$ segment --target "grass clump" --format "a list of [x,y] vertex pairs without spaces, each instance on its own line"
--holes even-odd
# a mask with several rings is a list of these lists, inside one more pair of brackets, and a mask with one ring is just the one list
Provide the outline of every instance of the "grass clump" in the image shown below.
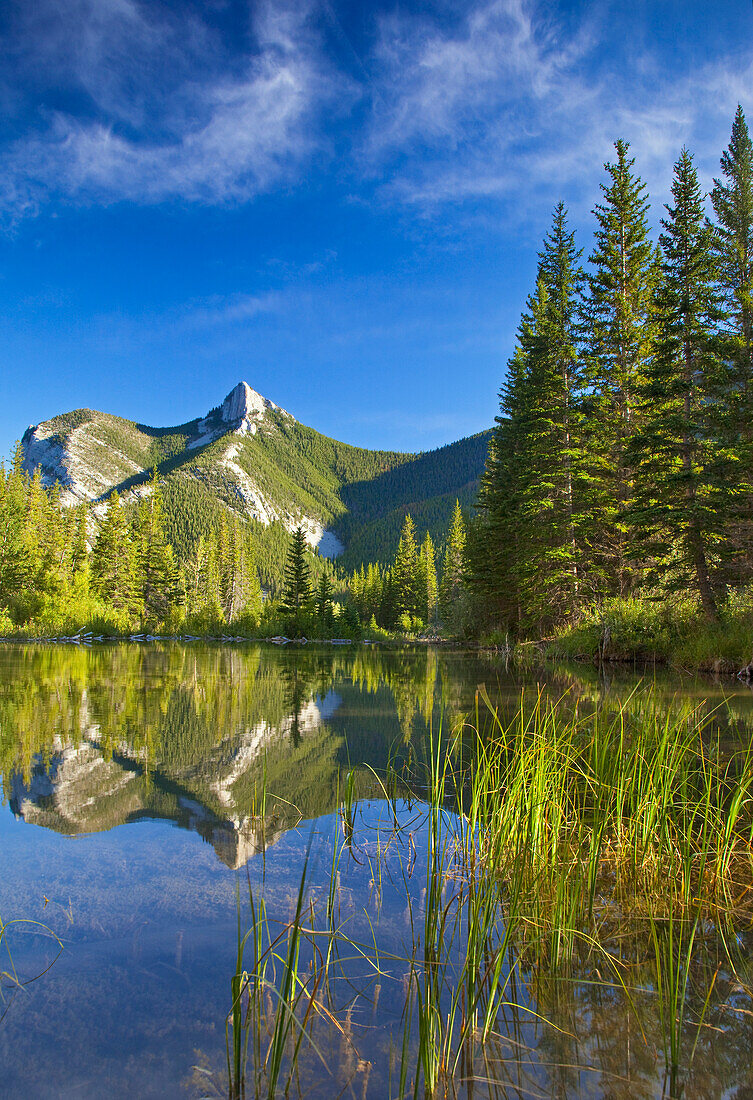
[[[639,1021],[635,1040],[663,1053],[664,1096],[681,1097],[721,968],[751,1000],[740,936],[753,925],[753,739],[720,734],[718,725],[694,707],[659,708],[649,692],[610,712],[582,709],[570,697],[523,699],[515,715],[505,718],[480,691],[472,720],[455,725],[450,736],[429,726],[427,744],[415,757],[406,799],[406,771],[388,767],[382,782],[384,833],[364,844],[352,771],[343,779],[337,837],[329,859],[329,882],[308,888],[308,851],[297,896],[290,899],[288,921],[272,922],[262,901],[250,894],[251,928],[239,941],[228,1042],[230,1096],[270,1096],[322,1083],[322,1073],[350,1087],[358,1074],[365,1097],[371,1068],[359,1055],[359,1022],[378,1001],[381,983],[402,982],[405,1000],[399,1032],[390,1048],[389,1082],[377,1066],[374,1086],[396,1097],[447,1097],[512,1088],[520,1063],[536,1066],[535,1036],[544,1030],[564,1065],[579,1061],[575,1036],[584,997]],[[348,871],[368,867],[377,902],[364,911],[369,935],[357,936],[352,903],[340,897]],[[379,924],[384,892],[392,888],[404,910],[405,938],[381,937]],[[328,1030],[336,1035],[345,1062],[332,1065]]]
[[753,650],[753,587],[731,594],[717,621],[708,620],[694,601],[677,599],[673,601],[642,598],[615,598],[588,609],[578,621],[561,629],[546,645],[547,655],[569,659],[585,658],[618,661],[657,661],[700,670],[732,673],[747,663]]

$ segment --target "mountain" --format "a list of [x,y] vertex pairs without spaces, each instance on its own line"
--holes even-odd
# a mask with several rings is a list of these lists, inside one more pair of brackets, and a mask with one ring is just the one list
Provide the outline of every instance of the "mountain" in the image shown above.
[[280,407],[240,381],[221,404],[202,417],[175,427],[156,428],[85,408],[65,413],[28,429],[22,439],[25,469],[30,473],[38,468],[45,485],[60,484],[62,503],[92,502],[95,515],[103,515],[110,492],[117,490],[127,501],[145,493],[155,467],[162,478],[169,532],[179,554],[185,555],[224,509],[257,523],[262,542],[275,560],[285,553],[288,532],[301,525],[311,546],[327,557],[341,557],[346,568],[374,559],[386,560],[393,555],[405,511],[411,511],[420,529],[427,528],[441,542],[456,498],[470,507],[484,465],[489,431],[421,455],[363,449],[333,440],[304,425]]
[[[311,783],[313,772],[342,745],[340,740],[333,741],[324,723],[341,701],[332,691],[325,697],[309,697],[294,715],[287,715],[274,726],[263,720],[246,729],[235,731],[195,758],[145,760],[144,752],[123,741],[115,746],[102,744],[99,724],[87,725],[85,699],[80,711],[83,720],[75,741],[61,742],[59,737],[49,753],[35,756],[26,774],[16,771],[8,778],[9,805],[16,818],[70,836],[102,831],[145,818],[168,820],[197,833],[213,846],[219,859],[232,869],[242,866],[256,853],[272,845],[301,815],[291,801],[269,797],[269,812],[264,818],[252,815],[249,791],[261,786],[261,773],[283,759],[290,774],[285,790],[291,791],[304,771]],[[334,806],[336,760],[329,761],[332,778],[317,793]],[[294,727],[297,741],[292,747],[289,740]]]

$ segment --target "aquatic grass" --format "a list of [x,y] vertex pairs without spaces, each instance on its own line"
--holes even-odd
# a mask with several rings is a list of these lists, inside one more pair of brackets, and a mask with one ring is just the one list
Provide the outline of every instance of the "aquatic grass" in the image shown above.
[[[650,914],[649,925],[655,971],[655,988],[664,1054],[665,1070],[664,1091],[671,1098],[681,1095],[682,1087],[680,1071],[683,1032],[690,966],[698,925],[698,916],[687,922],[670,912],[666,917],[657,918]],[[710,999],[710,989],[705,1002]]]
[[[263,896],[256,902],[249,881],[250,928],[242,936],[239,897],[236,968],[231,980],[231,1009],[226,1022],[226,1045],[230,1100],[244,1100],[247,1094],[248,1044],[252,1040],[253,1068],[253,1097],[257,1100],[264,1096],[276,1097],[284,1064],[288,1063],[288,1076],[284,1086],[286,1092],[295,1072],[303,1039],[308,1035],[309,1042],[315,1050],[309,1027],[311,1014],[322,976],[322,966],[316,967],[305,978],[301,969],[301,947],[304,930],[303,920],[310,847],[309,842],[296,898],[294,914],[276,936],[272,935],[270,922]],[[252,956],[248,968],[244,964],[248,947]],[[265,1050],[263,1036],[266,1031],[268,1039]],[[278,982],[276,963],[282,972]]]
[[[532,706],[521,706],[513,722],[505,723],[488,701],[488,719],[470,730],[476,741],[475,767],[469,774],[473,820],[478,825],[484,874],[498,875],[508,894],[506,914],[518,923],[519,964],[533,973],[566,976],[575,964],[582,970],[590,957],[605,960],[629,997],[620,962],[627,936],[644,939],[647,919],[670,1094],[678,1096],[684,1014],[691,962],[697,952],[699,927],[726,952],[735,928],[750,927],[753,877],[751,742],[724,746],[709,717],[692,708],[671,715],[644,704],[640,723],[632,721],[626,705],[612,715],[595,710],[582,715],[566,698],[552,701],[541,693]],[[710,1000],[714,977],[704,996],[704,1012]]]
[[[668,1070],[676,1090],[689,966],[697,945],[696,930],[702,921],[724,950],[732,928],[750,926],[753,865],[751,846],[751,744],[723,746],[709,719],[695,707],[669,714],[649,705],[635,723],[626,706],[609,715],[596,710],[580,714],[567,697],[552,701],[541,692],[531,706],[522,702],[513,722],[505,722],[487,700],[487,721],[465,726],[465,758],[456,739],[439,750],[429,733],[427,868],[422,965],[416,965],[415,991],[418,1021],[418,1057],[428,1095],[433,1093],[442,1075],[472,1064],[466,1039],[475,1021],[479,959],[491,954],[494,983],[502,993],[488,999],[480,1033],[482,1043],[490,1038],[513,969],[561,980],[589,965],[607,966],[618,986],[632,1000],[622,959],[626,938],[645,938],[648,918]],[[452,905],[467,918],[461,941],[469,969],[450,967],[437,948],[441,940],[458,940],[458,929],[449,930]],[[450,834],[461,854],[463,888],[448,902],[442,894]],[[455,790],[462,827],[450,826],[445,819],[448,789]],[[456,1054],[448,1058],[450,1044],[458,1039]],[[459,990],[466,1000],[459,1012]]]
[[[592,920],[608,898],[622,911],[645,911],[646,897],[656,893],[681,910],[700,891],[706,916],[728,915],[732,895],[731,868],[734,863],[751,877],[751,746],[726,754],[711,736],[710,720],[685,714],[680,721],[649,711],[642,723],[629,726],[624,708],[614,716],[567,714],[564,700],[552,702],[540,695],[531,709],[521,708],[515,721],[505,726],[494,711],[491,726],[477,736],[477,765],[470,778],[484,861],[506,878],[523,868],[530,897],[546,897],[555,917],[565,907]],[[566,873],[571,884],[566,891],[561,880]],[[582,892],[582,902],[576,902],[573,891]]]
[[[3,985],[9,985],[17,991],[27,987],[45,975],[52,967],[65,947],[58,935],[44,923],[28,918],[17,918],[4,923],[0,917],[0,947],[7,957],[9,969],[0,970],[0,1004],[6,1001]],[[21,930],[43,935],[54,940],[57,945],[57,952],[47,966],[29,978],[22,979],[17,972],[9,940],[13,930]],[[0,1023],[8,1010],[8,1004],[0,1014]]]
[[[444,729],[429,720],[424,751],[415,756],[413,777],[395,760],[378,780],[392,824],[386,836],[376,827],[376,847],[363,842],[352,769],[345,775],[329,860],[322,920],[308,890],[305,867],[294,912],[284,932],[273,939],[262,901],[251,905],[252,921],[237,960],[233,1008],[246,998],[245,1017],[233,1017],[233,1073],[242,1081],[246,1058],[253,1058],[255,1098],[290,1088],[305,1049],[324,1065],[323,1051],[314,1043],[314,1020],[323,1018],[344,1037],[352,1064],[359,1067],[351,1013],[382,979],[405,976],[405,1005],[389,1085],[401,1097],[457,1096],[460,1088],[499,1087],[524,1044],[524,1028],[536,1024],[568,1045],[576,1040],[558,1020],[563,993],[586,981],[623,998],[649,1043],[648,1011],[657,1014],[668,1096],[679,1097],[711,999],[719,965],[702,968],[693,984],[699,952],[726,957],[734,974],[736,930],[749,928],[753,919],[753,742],[730,736],[725,740],[699,707],[660,709],[650,697],[632,698],[615,710],[581,706],[567,694],[552,700],[541,691],[505,719],[481,691],[469,721]],[[359,939],[340,903],[341,876],[360,867],[379,899],[375,911],[365,913],[366,936]],[[405,896],[410,939],[404,952],[379,940],[380,900],[389,883]],[[415,810],[397,795],[407,782],[422,797]],[[691,986],[700,1006],[691,1026],[687,1012]],[[418,855],[423,868],[421,897],[417,900],[414,868]],[[353,965],[366,963],[367,973],[354,983]],[[242,969],[247,945],[254,965]]]

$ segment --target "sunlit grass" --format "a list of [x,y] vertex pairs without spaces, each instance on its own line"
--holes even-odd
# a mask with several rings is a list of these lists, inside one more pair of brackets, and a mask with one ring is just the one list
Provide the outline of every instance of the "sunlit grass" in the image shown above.
[[[491,1080],[503,1088],[512,1066],[532,1057],[521,1037],[527,1025],[548,1028],[570,1042],[553,1008],[584,979],[616,992],[635,1014],[647,1045],[653,1033],[662,1052],[665,1095],[679,1097],[707,1015],[720,965],[733,975],[738,964],[737,935],[753,923],[753,741],[722,741],[715,726],[697,710],[662,711],[651,702],[581,715],[567,698],[552,702],[542,694],[507,720],[480,694],[474,716],[451,731],[430,728],[422,765],[410,779],[422,802],[403,801],[405,773],[389,768],[381,778],[387,830],[363,847],[351,770],[340,787],[341,810],[323,895],[309,889],[308,855],[290,917],[278,927],[270,921],[263,898],[249,893],[251,928],[239,936],[228,1030],[230,1097],[286,1095],[303,1072],[341,1080],[344,1067],[333,1064],[316,1035],[320,1024],[338,1033],[352,1081],[358,1073],[366,1096],[369,1066],[361,1062],[350,1018],[361,997],[372,998],[379,982],[403,974],[405,1002],[401,1028],[394,1041],[390,1096],[456,1096],[474,1080],[483,1091]],[[379,940],[380,901],[366,914],[371,938],[358,937],[339,891],[343,859],[368,866],[375,899],[391,888],[403,899],[410,936],[403,944]],[[368,976],[342,1001],[354,959]],[[420,867],[424,885],[416,898],[416,866]]]

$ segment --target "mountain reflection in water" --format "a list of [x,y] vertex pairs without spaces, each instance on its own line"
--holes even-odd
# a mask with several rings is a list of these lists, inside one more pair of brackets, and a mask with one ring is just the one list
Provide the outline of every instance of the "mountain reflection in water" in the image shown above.
[[[369,652],[333,659],[330,652],[265,650],[255,645],[241,649],[168,646],[124,646],[90,649],[33,646],[3,649],[0,659],[12,660],[14,672],[5,676],[0,702],[4,734],[0,747],[4,795],[16,817],[68,836],[100,832],[145,818],[166,820],[200,834],[226,866],[238,869],[300,819],[334,809],[340,771],[351,767],[343,722],[335,722],[344,697],[331,686],[335,682],[349,695],[348,713],[360,694],[393,693],[399,705],[371,733],[363,761],[383,767],[394,740],[408,741],[423,696],[425,718],[433,708],[438,665],[435,655],[423,660],[389,659]],[[360,790],[376,790],[374,777],[360,766]]]
[[213,847],[219,859],[230,868],[238,868],[281,836],[282,827],[272,830],[236,798],[235,787],[277,741],[296,729],[298,737],[315,732],[340,704],[340,698],[332,690],[323,698],[310,699],[297,713],[284,717],[276,727],[264,721],[223,741],[218,752],[211,753],[191,769],[162,767],[159,761],[148,762],[143,751],[137,754],[127,742],[110,751],[100,742],[98,726],[84,723],[78,744],[54,743],[52,755],[37,757],[28,780],[16,771],[10,779],[10,807],[17,818],[69,835],[101,831],[146,817],[168,819],[182,828],[193,830]]
[[[636,720],[657,701],[667,711],[711,711],[721,732],[753,728],[753,694],[741,684],[667,678],[652,685],[629,673],[606,677],[593,668],[537,671],[521,681],[492,657],[424,648],[391,650],[159,644],[92,647],[0,645],[0,772],[5,809],[0,814],[0,918],[31,917],[45,922],[66,941],[66,949],[47,974],[13,999],[0,1027],[0,1094],[14,1098],[38,1095],[139,1096],[207,1095],[207,1081],[221,1081],[225,1056],[224,1022],[236,952],[236,893],[264,892],[270,913],[289,918],[314,822],[325,857],[312,858],[312,890],[326,888],[332,864],[329,852],[348,773],[354,800],[359,800],[352,860],[344,856],[338,876],[348,928],[368,942],[373,932],[384,937],[385,959],[398,945],[392,975],[384,959],[376,988],[351,1017],[365,1065],[370,1065],[367,1096],[387,1096],[391,1044],[400,1043],[405,993],[398,956],[412,931],[406,917],[406,889],[421,914],[425,848],[417,831],[418,867],[406,886],[394,844],[384,865],[384,891],[374,874],[385,835],[374,831],[373,820],[390,812],[377,778],[388,763],[417,794],[429,727],[447,734],[462,717],[473,716],[480,687],[511,717],[524,694],[535,699],[541,682],[577,712],[622,707]],[[650,992],[629,995],[586,974],[564,983],[533,982],[520,963],[520,1015],[500,1042],[497,1071],[512,1075],[498,1095],[536,1095],[650,1097],[659,1094],[658,1029]],[[748,1005],[720,969],[685,1097],[748,1096],[751,1025]],[[34,977],[51,961],[44,944],[28,937],[14,941],[14,964]],[[649,990],[640,942],[636,944],[632,985]],[[311,1084],[310,1095],[330,1095],[328,1079]],[[532,1003],[553,1028],[529,1013]],[[364,982],[360,956],[353,977]]]

